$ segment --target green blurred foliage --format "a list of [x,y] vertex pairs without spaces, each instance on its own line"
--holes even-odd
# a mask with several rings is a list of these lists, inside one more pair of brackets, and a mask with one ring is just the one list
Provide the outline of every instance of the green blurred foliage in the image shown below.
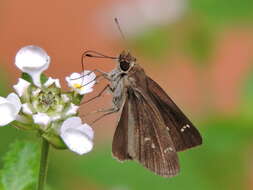
[[241,106],[242,113],[244,116],[252,119],[252,123],[253,121],[253,110],[252,112],[253,106],[253,68],[250,68],[252,69],[248,72],[248,76],[245,77],[245,82],[243,86],[242,87],[241,91],[243,92],[242,94],[242,98],[243,102]]
[[[7,82],[5,81],[8,81],[8,77],[6,72],[4,72],[4,69],[0,67],[0,77],[1,75],[0,82],[0,96],[5,96],[7,95],[9,90],[10,90],[10,87],[7,86]],[[0,63],[1,65],[1,61]]]
[[168,27],[151,29],[144,32],[132,39],[131,46],[135,48],[135,50],[149,59],[153,59],[155,62],[159,62],[157,60],[170,56],[171,51],[180,51],[192,58],[198,63],[202,63],[208,59],[212,53],[213,47],[214,35],[208,27],[204,24],[199,24],[197,25],[190,19],[184,22],[189,22],[189,24],[183,26],[180,24],[176,24]]
[[192,11],[196,17],[200,18],[209,24],[216,26],[221,26],[223,27],[227,25],[234,24],[247,21],[247,23],[251,23],[252,25],[253,13],[253,1],[251,0],[189,0],[189,5]]
[[196,26],[191,26],[190,29],[186,30],[188,32],[185,32],[183,37],[182,44],[182,51],[184,51],[186,55],[188,55],[193,58],[194,62],[199,64],[204,65],[209,62],[208,61],[208,60],[212,54],[213,48],[214,39],[214,35],[208,27],[203,24],[200,24]]
[[130,45],[133,46],[138,51],[142,54],[146,56],[148,58],[153,58],[158,59],[168,55],[169,50],[170,46],[170,38],[169,31],[163,28],[151,28],[151,29],[144,32],[139,35],[135,36],[131,41],[132,44]]

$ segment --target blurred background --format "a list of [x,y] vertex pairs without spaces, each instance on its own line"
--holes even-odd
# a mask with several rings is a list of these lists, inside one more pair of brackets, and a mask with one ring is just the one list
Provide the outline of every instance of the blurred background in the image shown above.
[[[50,1],[14,0],[1,0],[0,8],[0,96],[5,96],[12,91],[12,86],[16,83],[20,73],[18,69],[14,67],[14,57],[20,47],[32,44],[40,46],[46,50],[52,59],[52,63],[46,74],[56,78],[60,78],[63,85],[66,76],[73,72],[81,72],[80,56],[85,50],[90,49],[112,56],[117,56],[124,49],[130,50],[133,55],[137,58],[139,63],[151,77],[161,85],[197,126],[203,136],[204,144],[200,147],[180,153],[181,173],[176,177],[169,179],[165,179],[153,174],[134,162],[118,163],[111,155],[111,145],[117,115],[106,118],[93,126],[96,134],[94,151],[86,155],[79,156],[67,151],[62,151],[51,149],[48,182],[51,189],[72,190],[163,190],[168,189],[187,190],[249,190],[253,189],[253,10],[253,0],[113,0],[77,0],[73,1],[61,0]],[[16,139],[31,139],[36,141],[36,134],[28,133],[9,127],[3,127],[0,133],[0,158],[8,149],[8,145]],[[98,68],[105,71],[109,71],[117,65],[111,60],[86,59],[85,69],[91,69]],[[82,112],[86,113],[102,107],[110,106],[111,95],[106,95],[82,107]],[[122,39],[112,18],[117,17],[127,40]],[[93,97],[106,83],[102,80],[96,87],[95,92],[85,98]],[[88,123],[99,115],[85,118]]]

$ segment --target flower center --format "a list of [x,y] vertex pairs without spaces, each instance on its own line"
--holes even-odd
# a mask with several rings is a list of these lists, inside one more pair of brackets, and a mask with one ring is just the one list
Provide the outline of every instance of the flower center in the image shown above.
[[56,103],[56,101],[54,96],[52,92],[50,91],[46,93],[44,93],[41,97],[40,102],[45,105],[50,106],[54,103]]
[[73,86],[74,88],[82,90],[84,87],[80,84],[77,83],[73,84]]
[[59,101],[59,95],[55,93],[52,91],[41,91],[38,97],[39,105],[38,103],[35,109],[39,111],[40,112],[46,112],[50,110],[52,111],[55,110],[57,105]]

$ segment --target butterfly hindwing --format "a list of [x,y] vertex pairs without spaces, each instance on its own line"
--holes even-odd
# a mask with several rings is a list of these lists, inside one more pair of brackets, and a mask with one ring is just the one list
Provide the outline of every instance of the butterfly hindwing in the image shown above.
[[126,98],[125,103],[123,109],[122,108],[120,119],[117,126],[114,134],[112,146],[112,150],[113,156],[117,158],[118,160],[122,161],[127,160],[132,158],[130,157],[129,157],[127,149],[128,145],[128,101]]
[[175,176],[179,172],[179,168],[178,157],[172,140],[167,130],[161,115],[152,102],[151,102],[149,97],[129,87],[128,92],[128,146],[128,153],[132,159],[136,160],[142,164],[145,167],[159,175],[166,177],[170,177]]

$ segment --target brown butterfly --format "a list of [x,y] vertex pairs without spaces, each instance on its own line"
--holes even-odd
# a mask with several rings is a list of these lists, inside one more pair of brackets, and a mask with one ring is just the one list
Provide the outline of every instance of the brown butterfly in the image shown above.
[[[104,114],[96,120],[94,122],[111,113],[120,112],[120,115],[116,130],[113,138],[112,149],[113,156],[121,161],[130,160],[136,160],[148,169],[157,174],[164,177],[171,177],[177,175],[179,171],[179,164],[177,152],[185,150],[202,144],[202,139],[200,134],[193,124],[184,114],[160,86],[148,76],[146,74],[141,66],[137,64],[136,59],[130,53],[123,51],[119,57],[111,57],[92,51],[87,51],[85,56],[92,57],[117,59],[118,63],[117,67],[109,73],[101,72],[104,77],[109,80],[110,84],[95,98],[99,96],[108,88],[111,92],[113,97],[112,100],[113,107],[111,109],[103,110]],[[93,55],[89,52],[98,54]]]

